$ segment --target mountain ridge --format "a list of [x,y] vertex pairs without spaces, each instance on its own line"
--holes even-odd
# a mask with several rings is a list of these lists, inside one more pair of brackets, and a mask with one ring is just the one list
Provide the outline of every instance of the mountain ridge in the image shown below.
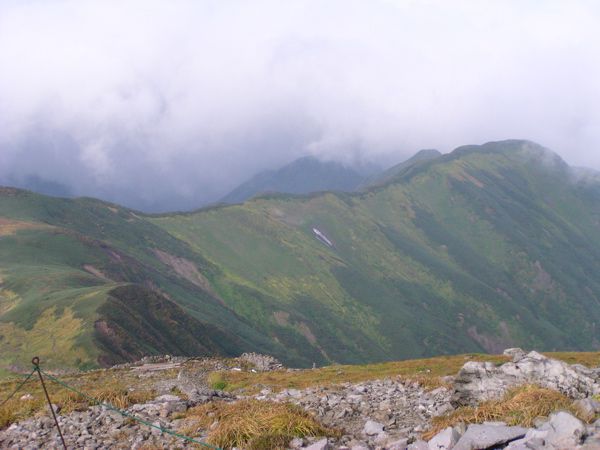
[[[125,348],[103,349],[93,325],[106,317],[101,308],[121,286],[132,286],[136,301],[168,305],[173,301],[182,325],[191,321],[204,332],[185,345],[209,344],[206,351],[230,355],[241,350],[255,350],[276,355],[292,365],[376,361],[470,351],[494,351],[517,344],[545,349],[594,349],[600,347],[597,327],[600,286],[593,275],[600,264],[600,239],[597,232],[600,215],[600,191],[595,183],[585,187],[570,175],[574,171],[535,143],[513,140],[466,147],[418,164],[388,183],[356,193],[322,193],[302,196],[276,195],[259,196],[245,203],[184,213],[146,215],[117,205],[91,199],[57,199],[11,189],[0,189],[0,332],[10,351],[0,359],[2,368],[18,363],[18,349],[37,345],[41,353],[49,351],[29,331],[33,325],[56,332],[51,317],[71,333],[59,342],[67,350],[54,362],[76,366],[97,365],[100,360],[114,363],[141,354],[141,331],[109,321],[135,350],[129,357]],[[152,353],[173,351],[166,339],[148,350]]]
[[364,179],[366,175],[378,170],[369,166],[348,166],[336,161],[322,161],[312,156],[306,156],[297,159],[275,170],[261,171],[220,199],[220,203],[239,203],[259,195],[272,193],[293,194],[301,195],[324,191],[354,191]]

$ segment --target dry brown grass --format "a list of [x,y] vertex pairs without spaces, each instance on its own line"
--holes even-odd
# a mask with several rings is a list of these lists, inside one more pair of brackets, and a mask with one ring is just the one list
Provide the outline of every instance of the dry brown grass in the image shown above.
[[428,440],[436,434],[447,427],[462,423],[469,424],[490,421],[500,421],[512,425],[520,425],[526,427],[533,427],[534,420],[539,417],[545,417],[554,412],[565,409],[578,417],[577,411],[573,407],[573,401],[557,391],[532,385],[525,385],[509,391],[503,399],[499,400],[484,402],[477,407],[462,407],[448,415],[434,418],[431,430],[424,434],[423,438]]
[[[501,364],[511,359],[501,355],[475,354],[444,356],[430,358],[362,365],[335,365],[314,369],[288,371],[286,370],[260,373],[227,371],[211,373],[208,380],[213,387],[230,391],[243,390],[248,393],[254,393],[266,386],[276,391],[288,388],[302,389],[313,386],[324,386],[346,382],[355,383],[370,380],[398,376],[421,383],[426,389],[433,389],[443,385],[441,378],[450,375],[455,375],[467,361],[488,361],[497,364]],[[558,353],[544,353],[549,357],[561,360],[571,364],[581,364],[591,367],[600,366],[600,352],[560,352]]]
[[543,353],[548,357],[556,359],[561,360],[569,364],[581,364],[588,367],[596,367],[600,366],[600,352],[553,352],[551,353]]
[[[427,388],[434,388],[443,384],[440,377],[456,374],[466,361],[489,361],[500,364],[509,360],[505,356],[495,355],[469,354],[364,365],[336,365],[315,369],[253,373],[249,371],[236,372],[232,371],[214,373],[210,375],[209,380],[213,386],[230,390],[242,389],[247,393],[257,392],[265,386],[277,391],[286,388],[294,388],[301,389],[313,386],[324,386],[347,382],[355,383],[369,380],[400,376],[405,379],[417,381]],[[103,401],[112,403],[121,408],[150,399],[154,393],[147,388],[156,380],[176,377],[179,369],[171,369],[139,378],[137,371],[119,370],[96,371],[62,376],[62,380]],[[0,429],[9,425],[15,421],[29,417],[38,412],[48,410],[38,381],[34,377],[16,397],[0,409]],[[61,405],[64,412],[87,407],[88,401],[49,381],[48,385],[53,402]],[[548,356],[562,360],[571,364],[578,363],[592,367],[600,365],[600,352],[564,352],[562,353],[547,353]],[[0,400],[6,398],[16,385],[16,380],[0,380]],[[33,400],[19,401],[20,396],[28,392],[33,396]]]
[[470,360],[481,361],[489,361],[499,364],[510,360],[504,356],[496,355],[468,354],[469,355],[444,356],[432,358],[362,365],[334,365],[316,369],[256,373],[248,372],[215,372],[209,377],[209,381],[213,386],[231,391],[243,388],[247,392],[257,391],[264,387],[269,387],[276,391],[287,388],[301,389],[313,386],[323,386],[346,382],[356,383],[368,380],[399,376],[422,383],[427,388],[433,389],[442,385],[441,377],[456,374],[465,362]]
[[[69,380],[83,392],[101,402],[108,403],[118,408],[124,409],[136,403],[142,403],[154,398],[155,392],[151,390],[141,389],[131,391],[125,383],[114,378],[107,378],[104,385],[99,385],[95,383],[85,382]],[[16,421],[22,420],[38,413],[48,411],[48,406],[39,381],[35,375],[10,401],[0,407],[0,430]],[[79,410],[84,410],[95,403],[78,394],[55,384],[49,380],[45,380],[52,402],[60,406],[61,414]],[[16,382],[4,382],[0,387],[0,398],[6,398],[11,391],[17,386]],[[25,394],[30,394],[32,399],[24,400],[19,400]]]
[[247,399],[232,403],[218,402],[213,402],[190,409],[186,416],[185,425],[179,430],[184,434],[195,435],[201,430],[210,429],[206,442],[221,448],[230,448],[235,447],[247,449],[259,449],[263,450],[285,448],[294,437],[317,436],[340,436],[340,431],[330,429],[318,423],[311,415],[295,405]]

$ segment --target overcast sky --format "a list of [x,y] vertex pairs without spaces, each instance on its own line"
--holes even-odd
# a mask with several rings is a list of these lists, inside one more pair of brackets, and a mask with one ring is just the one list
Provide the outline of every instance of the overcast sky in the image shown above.
[[329,0],[305,1],[103,0],[1,0],[0,5],[0,180],[37,177],[66,185],[72,193],[99,196],[142,208],[174,209],[192,207],[213,200],[260,169],[276,167],[306,153],[345,161],[379,159],[396,162],[423,148],[436,148],[445,153],[460,145],[509,138],[529,138],[551,148],[572,164],[600,168],[600,2],[595,1]]

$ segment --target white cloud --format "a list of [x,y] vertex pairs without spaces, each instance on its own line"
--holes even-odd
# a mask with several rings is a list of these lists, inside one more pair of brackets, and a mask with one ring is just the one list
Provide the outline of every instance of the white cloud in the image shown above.
[[158,203],[184,196],[189,205],[219,194],[256,170],[281,163],[308,152],[339,159],[394,154],[397,160],[425,146],[447,151],[459,145],[508,138],[529,138],[554,149],[570,162],[600,168],[600,26],[600,9],[594,1],[433,1],[353,0],[303,1],[119,1],[39,0],[35,1],[4,1],[0,6],[0,176],[15,172],[39,174],[71,185],[75,191],[93,195],[102,194],[134,203],[155,199]]

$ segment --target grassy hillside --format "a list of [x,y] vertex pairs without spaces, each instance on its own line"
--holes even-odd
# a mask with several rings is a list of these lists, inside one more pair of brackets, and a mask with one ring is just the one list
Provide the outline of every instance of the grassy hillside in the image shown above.
[[324,193],[305,197],[278,195],[260,197],[243,204],[197,211],[192,213],[145,216],[125,208],[92,199],[64,200],[5,188],[0,194],[0,338],[9,350],[0,356],[0,368],[31,359],[31,353],[47,354],[58,365],[90,365],[114,362],[144,353],[169,352],[199,352],[229,354],[251,349],[271,353],[294,365],[367,362],[466,352],[497,351],[512,344],[548,350],[590,350],[600,348],[600,279],[596,277],[600,263],[600,185],[594,175],[581,176],[554,155],[536,145],[520,140],[460,148],[393,173],[375,187],[359,194]]
[[[359,195],[324,194],[301,199],[278,196],[264,197],[242,205],[183,215],[157,217],[154,222],[182,240],[223,270],[214,280],[214,287],[238,314],[249,317],[292,346],[303,345],[319,352],[319,362],[394,359],[464,351],[495,351],[516,344],[546,349],[597,349],[600,283],[595,275],[600,260],[598,226],[599,197],[593,186],[575,182],[567,166],[557,157],[535,145],[518,140],[457,149],[454,153],[420,164],[379,187]],[[315,227],[329,239],[331,247],[316,237]]]

